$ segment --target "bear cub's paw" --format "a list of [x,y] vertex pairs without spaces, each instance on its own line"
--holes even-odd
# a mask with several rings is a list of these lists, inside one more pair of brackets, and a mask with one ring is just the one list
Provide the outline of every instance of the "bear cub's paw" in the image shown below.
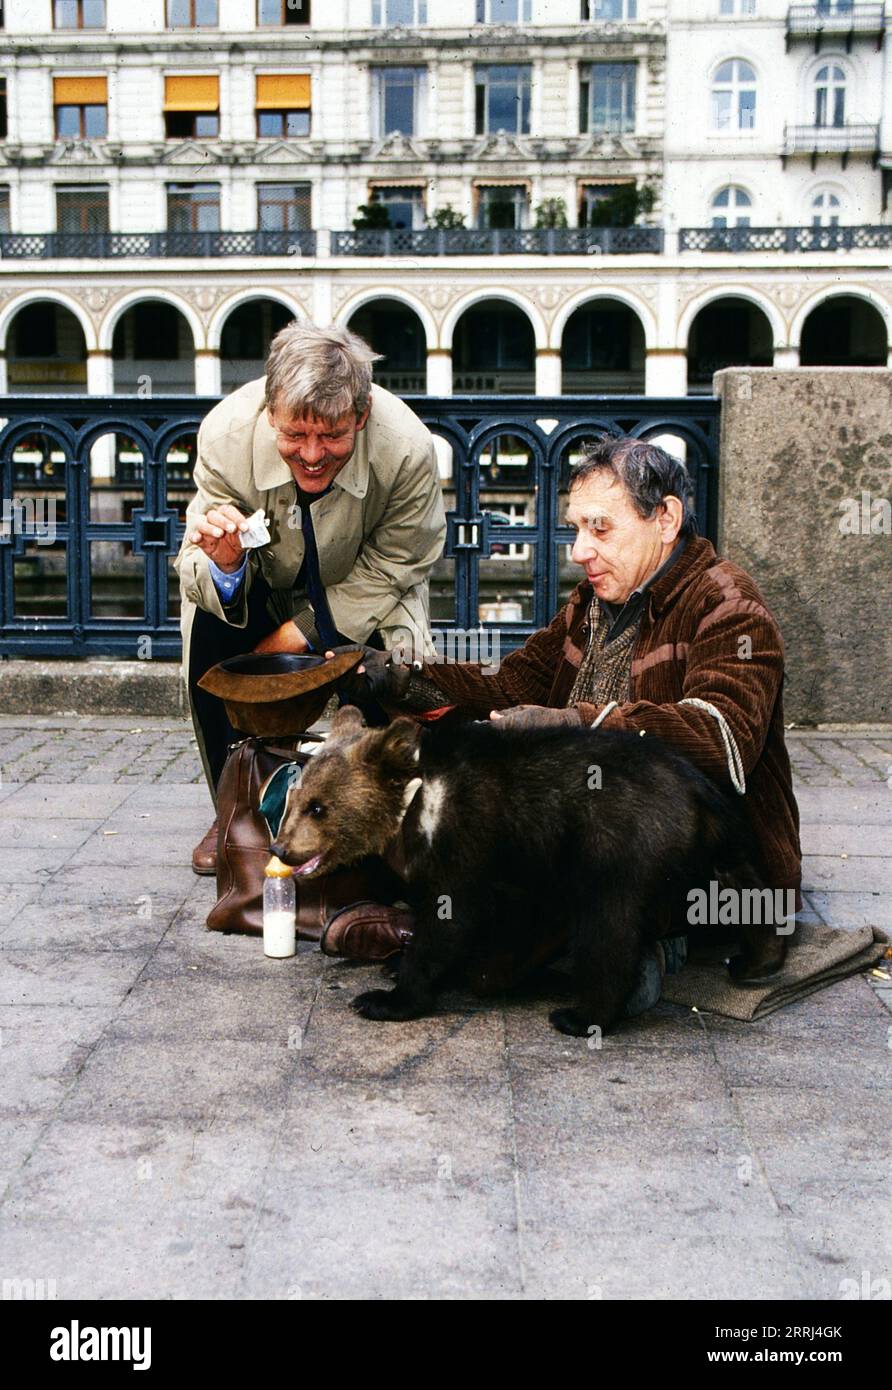
[[401,1001],[397,990],[372,990],[356,996],[352,1001],[351,1007],[363,1017],[374,1020],[385,1021],[400,1021],[418,1017],[418,1011],[407,1006],[406,1001]]
[[555,1028],[562,1033],[572,1036],[583,1037],[587,1036],[592,1025],[578,1010],[570,1008],[560,1008],[552,1011],[549,1015],[549,1020]]

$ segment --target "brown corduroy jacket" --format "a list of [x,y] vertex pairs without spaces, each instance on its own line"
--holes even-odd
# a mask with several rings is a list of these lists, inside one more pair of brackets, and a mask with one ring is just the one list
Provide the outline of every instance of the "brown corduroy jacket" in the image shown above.
[[[746,777],[746,804],[763,852],[770,888],[798,888],[802,877],[799,820],[784,737],[782,694],[784,659],[781,633],[755,582],[738,566],[719,558],[708,539],[692,538],[670,570],[651,586],[633,652],[629,701],[610,713],[601,727],[650,732],[676,747],[716,782],[730,784],[727,758],[717,719],[707,712],[678,702],[691,696],[710,702],[724,715],[738,745]],[[580,584],[548,627],[532,635],[522,648],[508,656],[494,674],[485,674],[477,664],[426,664],[423,672],[460,707],[480,717],[521,704],[566,708],[588,638],[592,588],[587,581]],[[578,703],[581,723],[592,723],[602,707]]]

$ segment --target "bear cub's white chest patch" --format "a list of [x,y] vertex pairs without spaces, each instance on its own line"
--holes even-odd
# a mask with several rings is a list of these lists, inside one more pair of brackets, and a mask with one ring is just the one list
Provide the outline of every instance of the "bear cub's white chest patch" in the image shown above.
[[422,797],[419,820],[419,830],[425,837],[429,844],[433,843],[434,836],[441,820],[447,793],[445,780],[441,778],[434,778],[424,783]]

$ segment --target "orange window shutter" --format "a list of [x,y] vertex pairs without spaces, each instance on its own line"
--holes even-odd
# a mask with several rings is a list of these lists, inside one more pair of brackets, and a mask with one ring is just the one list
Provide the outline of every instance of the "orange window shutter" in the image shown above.
[[311,106],[311,76],[306,74],[277,75],[263,74],[256,77],[256,110],[309,110]]
[[66,105],[107,105],[107,77],[67,77],[54,79],[54,102],[55,106]]
[[217,75],[185,76],[176,75],[165,77],[165,93],[164,110],[171,112],[183,111],[196,112],[217,112],[219,108],[219,79]]

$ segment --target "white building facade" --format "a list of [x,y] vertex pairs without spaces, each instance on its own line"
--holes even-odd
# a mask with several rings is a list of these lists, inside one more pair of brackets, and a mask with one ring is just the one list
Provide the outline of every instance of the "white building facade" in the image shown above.
[[729,364],[887,363],[892,335],[892,56],[883,4],[829,0],[809,5],[752,0],[142,0],[5,0],[0,35],[0,388],[15,392],[172,392],[217,393],[259,373],[271,333],[294,314],[352,324],[386,356],[379,379],[403,392],[622,393],[673,396],[709,391],[713,371]]

